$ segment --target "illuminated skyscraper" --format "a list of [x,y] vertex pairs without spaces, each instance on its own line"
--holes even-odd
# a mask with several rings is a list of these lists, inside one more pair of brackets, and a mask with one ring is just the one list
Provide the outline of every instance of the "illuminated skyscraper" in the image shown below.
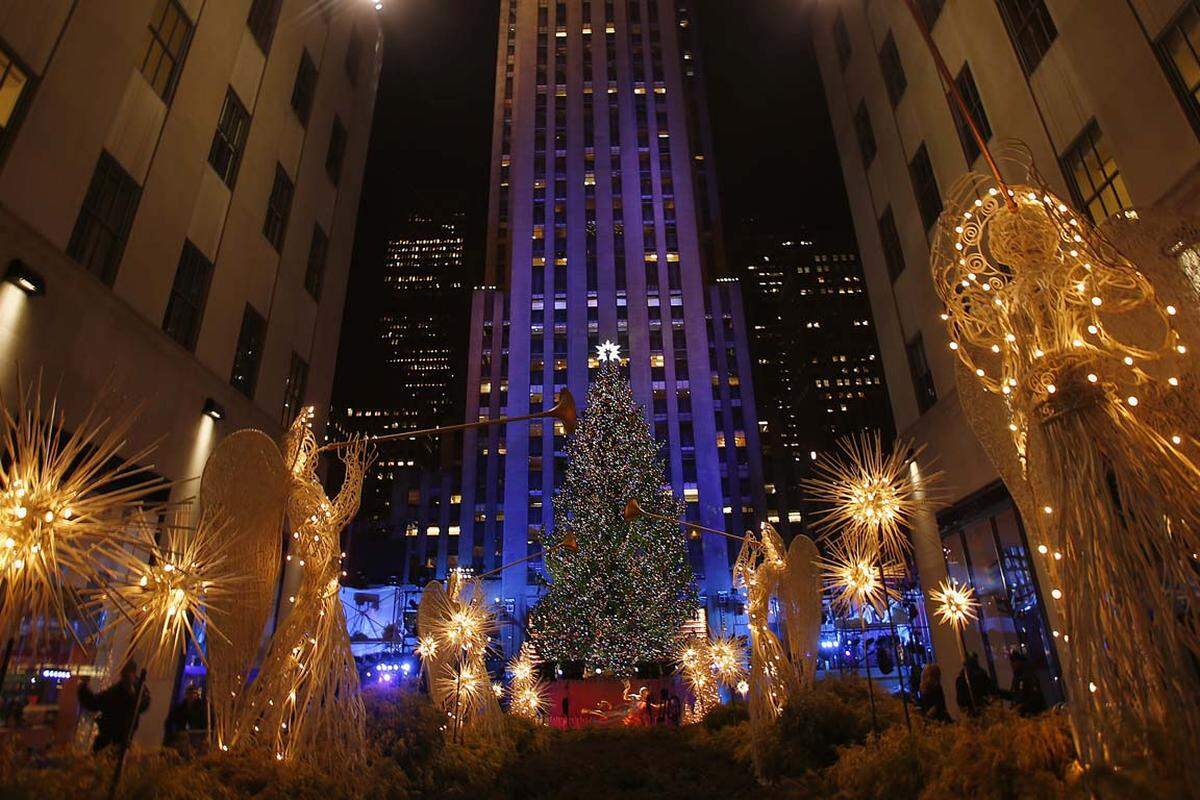
[[751,230],[739,238],[738,268],[745,280],[756,386],[771,400],[760,403],[769,519],[789,534],[805,531],[799,483],[810,471],[814,454],[832,449],[839,437],[858,431],[878,429],[889,442],[893,429],[876,336],[859,260],[852,246],[832,247],[819,237],[771,235]]
[[[694,14],[685,0],[502,0],[496,85],[486,285],[473,292],[469,344],[467,420],[548,409],[565,387],[582,403],[596,366],[595,348],[607,339],[619,344],[635,393],[662,448],[672,487],[686,502],[687,516],[708,526],[740,531],[765,518],[757,421],[739,284],[724,275],[720,225]],[[461,528],[456,544],[460,563],[484,571],[539,550],[537,535],[552,524],[552,498],[565,469],[564,438],[551,422],[493,427],[464,437]],[[737,547],[721,537],[692,541],[692,560],[712,625],[735,625],[737,603],[730,600],[730,569]],[[536,596],[543,568],[536,562],[504,572],[495,592],[518,619]]]
[[[461,214],[438,220],[425,215],[413,215],[388,245],[383,272],[382,307],[379,318],[378,401],[366,407],[348,406],[335,408],[332,415],[341,431],[375,436],[433,427],[457,420],[463,388],[458,380],[464,359],[462,311],[467,302],[463,284],[464,240],[460,229]],[[366,479],[362,507],[365,518],[385,519],[399,468],[432,465],[439,443],[424,438],[381,443],[376,461]]]

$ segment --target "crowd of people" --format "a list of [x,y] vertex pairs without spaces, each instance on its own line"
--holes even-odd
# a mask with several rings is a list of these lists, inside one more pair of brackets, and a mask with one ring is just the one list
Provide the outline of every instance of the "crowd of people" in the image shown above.
[[[1032,716],[1046,710],[1048,706],[1035,670],[1026,655],[1019,650],[1014,650],[1008,655],[1013,678],[1009,690],[1000,689],[990,675],[980,664],[977,653],[968,654],[955,681],[955,700],[960,711],[969,717],[978,717],[989,704],[997,700],[1007,700],[1015,711],[1024,716]],[[934,663],[926,664],[921,674],[916,705],[928,719],[944,722],[953,721],[947,708],[940,667]]]

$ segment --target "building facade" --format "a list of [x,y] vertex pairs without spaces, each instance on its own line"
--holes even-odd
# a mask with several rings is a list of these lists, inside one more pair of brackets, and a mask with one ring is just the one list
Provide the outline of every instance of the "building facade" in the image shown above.
[[852,246],[837,247],[808,234],[792,237],[756,232],[752,226],[738,238],[738,269],[744,283],[754,362],[754,383],[760,394],[771,399],[759,404],[769,520],[785,535],[807,531],[800,482],[808,476],[817,453],[831,450],[840,437],[862,431],[878,431],[890,441],[893,428],[876,337],[859,258]]
[[[595,348],[608,339],[620,346],[636,396],[647,410],[647,423],[659,439],[673,490],[686,501],[688,517],[711,527],[743,530],[762,518],[761,469],[747,339],[738,283],[723,276],[720,226],[694,16],[686,0],[502,0],[496,82],[486,285],[472,293],[465,418],[472,420],[550,409],[558,392],[568,388],[581,403],[597,364]],[[470,431],[464,436],[458,562],[481,573],[539,550],[539,534],[552,524],[551,500],[566,468],[562,430],[550,420]],[[708,605],[730,604],[730,565],[735,554],[723,538],[707,537],[693,545],[692,559]],[[495,593],[519,618],[535,596],[543,567],[537,562],[503,572]]]
[[[24,269],[30,294],[11,281],[0,285],[0,385],[10,399],[21,375],[57,386],[67,427],[74,424],[105,386],[127,410],[144,401],[130,451],[160,438],[153,469],[176,484],[174,497],[190,497],[213,445],[227,432],[254,427],[276,436],[304,404],[327,408],[380,62],[381,31],[370,5],[281,0],[204,3],[199,0],[130,0],[126,2],[47,0],[7,5],[0,21],[0,270]],[[151,682],[154,705],[137,734],[148,742],[160,737],[172,687]]]
[[[931,232],[942,207],[942,194],[968,169],[987,172],[962,117],[948,106],[931,57],[905,4],[840,1],[810,3],[810,23],[850,199],[896,425],[901,434],[929,447],[922,461],[943,470],[950,506],[915,530],[921,582],[927,590],[947,574],[975,585],[982,602],[981,621],[968,631],[968,645],[1006,686],[1010,673],[1005,651],[1021,646],[1040,662],[1047,695],[1058,695],[1054,674],[1057,611],[1038,589],[1041,565],[1031,554],[1020,516],[971,430],[956,397],[954,363],[928,267]],[[1200,64],[1195,43],[1200,32],[1200,3],[1180,0],[1007,0],[965,3],[924,0],[917,5],[979,127],[993,147],[1007,137],[1023,140],[1052,189],[1098,223],[1125,208],[1154,206],[1194,215],[1200,205]],[[937,655],[957,671],[954,639],[934,626]]]
[[[378,323],[378,350],[380,363],[370,365],[380,401],[368,406],[335,403],[331,413],[343,433],[376,436],[394,435],[405,431],[431,428],[461,419],[462,366],[465,361],[465,328],[462,315],[470,299],[464,288],[464,244],[461,214],[440,219],[414,214],[388,244],[382,276],[382,307]],[[401,468],[435,466],[439,442],[425,437],[418,440],[395,440],[377,444],[378,455],[366,478],[360,517],[378,522],[388,521],[393,482]]]

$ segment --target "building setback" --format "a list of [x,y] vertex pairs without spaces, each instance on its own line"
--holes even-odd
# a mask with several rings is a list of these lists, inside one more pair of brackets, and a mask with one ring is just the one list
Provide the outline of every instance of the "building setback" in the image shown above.
[[[1044,573],[1025,536],[1019,514],[966,421],[955,392],[954,362],[928,268],[930,235],[942,206],[942,194],[968,169],[987,171],[960,115],[948,107],[930,55],[903,3],[810,3],[810,22],[851,204],[897,430],[929,448],[917,469],[932,462],[945,473],[950,507],[916,528],[916,549],[922,585],[927,590],[948,574],[974,584],[982,599],[981,621],[967,631],[967,645],[1005,686],[1011,676],[1005,651],[1020,645],[1033,655],[1049,697],[1060,695],[1054,683],[1057,612],[1051,599],[1037,589]],[[1200,21],[1198,4],[1179,0],[1003,0],[960,4],[929,0],[917,3],[975,119],[993,147],[1008,137],[1026,142],[1051,189],[1097,223],[1128,208],[1152,206],[1194,215],[1200,205],[1200,102],[1196,101],[1200,59],[1193,44]],[[954,638],[935,625],[934,642],[946,682],[958,669]],[[1181,259],[1196,259],[1196,242],[1183,242]]]
[[[42,295],[27,295],[12,283],[0,283],[0,386],[11,401],[20,375],[57,387],[67,427],[73,426],[105,385],[127,409],[144,400],[130,450],[159,439],[153,469],[177,483],[173,498],[190,497],[210,451],[223,434],[253,427],[277,436],[303,405],[327,408],[379,68],[381,35],[375,12],[368,4],[327,4],[301,0],[206,3],[196,0],[128,0],[121,3],[50,0],[11,7],[0,19],[0,270],[19,262],[42,282]],[[171,681],[151,681],[154,703],[137,736],[155,745],[171,695]]]
[[[672,489],[686,501],[687,516],[706,525],[740,531],[764,518],[758,433],[739,285],[724,275],[720,227],[694,16],[687,0],[503,0],[500,19],[485,285],[472,294],[466,401],[467,420],[548,410],[564,387],[582,402],[596,366],[595,348],[607,339],[619,344],[634,391],[662,448]],[[538,534],[552,524],[551,500],[566,467],[562,430],[549,420],[469,432],[464,438],[460,533],[448,543],[461,565],[482,572],[539,550]],[[692,558],[711,619],[729,610],[732,546],[718,536],[692,542]],[[536,562],[504,572],[494,593],[519,619],[535,597],[543,566]]]

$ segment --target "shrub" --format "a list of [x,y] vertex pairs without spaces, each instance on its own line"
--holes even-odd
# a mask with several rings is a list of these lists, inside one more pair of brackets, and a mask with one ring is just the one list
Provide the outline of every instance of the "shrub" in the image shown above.
[[447,722],[447,716],[435,707],[426,694],[368,689],[363,695],[367,713],[367,739],[382,757],[389,759],[419,783],[429,780],[435,762],[445,746],[446,738],[442,728]]
[[744,703],[734,703],[730,704],[720,704],[711,709],[702,720],[703,727],[708,730],[715,731],[725,727],[747,721],[749,717],[748,706]]
[[824,772],[826,793],[844,800],[939,800],[943,798],[967,797],[986,800],[1074,798],[1084,796],[1076,781],[1070,777],[1075,755],[1065,719],[1057,713],[1026,719],[1004,709],[990,709],[982,720],[941,725],[918,720],[911,737],[902,725],[894,726],[883,735],[864,744],[843,748],[836,763]]
[[[756,766],[761,778],[769,781],[789,776],[799,776],[810,770],[825,768],[836,761],[838,748],[864,742],[873,730],[869,689],[865,681],[855,677],[831,677],[817,682],[811,691],[798,693],[790,697],[776,724],[763,735]],[[902,710],[898,701],[875,686],[874,693],[878,730],[885,730],[902,719]]]

